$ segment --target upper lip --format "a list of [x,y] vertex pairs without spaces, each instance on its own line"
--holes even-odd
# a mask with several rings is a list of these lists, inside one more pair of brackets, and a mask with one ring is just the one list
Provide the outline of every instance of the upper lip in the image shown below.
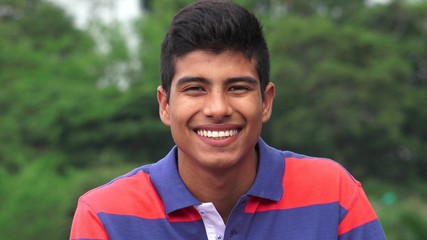
[[241,125],[233,124],[206,124],[204,125],[200,125],[196,127],[193,128],[194,131],[200,130],[215,131],[225,131],[238,129],[239,130],[242,128]]

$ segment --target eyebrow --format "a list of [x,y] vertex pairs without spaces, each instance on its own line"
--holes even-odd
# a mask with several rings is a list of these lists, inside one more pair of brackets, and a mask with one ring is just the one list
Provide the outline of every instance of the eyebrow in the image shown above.
[[226,80],[226,83],[229,84],[234,83],[243,82],[254,85],[259,84],[259,81],[251,77],[247,76],[243,76],[239,77],[233,77]]
[[[202,77],[201,77],[185,76],[187,77],[183,77],[177,80],[177,86],[181,86],[188,83],[197,82],[205,84],[210,84],[210,80]],[[226,79],[225,83],[228,84],[243,82],[253,85],[259,84],[259,81],[251,77],[247,76],[240,76],[238,77],[233,77]]]
[[209,80],[205,78],[201,77],[197,77],[187,76],[182,78],[181,78],[177,80],[177,86],[181,86],[188,83],[197,82],[202,83],[209,84]]

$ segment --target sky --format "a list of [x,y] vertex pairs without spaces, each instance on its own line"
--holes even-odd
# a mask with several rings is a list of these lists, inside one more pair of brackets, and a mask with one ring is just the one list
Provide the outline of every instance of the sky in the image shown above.
[[111,21],[116,20],[123,22],[133,19],[141,14],[139,6],[139,0],[48,0],[58,4],[64,8],[67,13],[74,17],[77,28],[86,28],[88,20],[94,18],[98,18],[102,20],[107,23]]
[[[117,21],[121,22],[121,31],[127,36],[126,39],[129,43],[131,48],[135,48],[137,44],[137,39],[134,35],[134,31],[132,29],[132,25],[131,21],[141,15],[141,12],[139,4],[139,0],[48,0],[57,4],[65,9],[65,11],[73,17],[77,28],[83,29],[87,28],[90,20],[98,19],[105,23],[109,23],[113,21]],[[92,31],[96,40],[98,40],[98,44],[102,51],[104,44],[102,38],[97,33]]]
[[[99,81],[100,86],[115,84],[121,89],[125,90],[129,87],[129,82],[126,77],[126,71],[131,68],[137,69],[139,67],[137,55],[138,39],[135,33],[132,29],[132,20],[141,15],[139,0],[48,0],[63,7],[66,12],[73,17],[77,28],[83,29],[87,29],[90,20],[100,20],[105,23],[116,22],[120,22],[121,26],[120,31],[126,36],[125,38],[128,43],[130,57],[132,60],[133,65],[127,65],[127,63],[115,62],[107,69],[109,70]],[[92,28],[91,31],[97,44],[98,49],[102,52],[108,52],[110,48],[108,43],[100,33],[96,31],[96,28]]]

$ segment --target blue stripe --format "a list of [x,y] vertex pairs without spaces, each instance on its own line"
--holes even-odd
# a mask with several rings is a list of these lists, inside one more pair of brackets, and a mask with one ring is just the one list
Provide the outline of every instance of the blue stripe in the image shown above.
[[[334,240],[338,239],[338,227],[343,209],[338,203],[321,204],[305,207],[290,209],[251,213],[242,213],[244,204],[237,205],[242,207],[235,208],[229,219],[224,239],[239,239],[243,240],[254,239],[295,239],[302,240],[309,239]],[[126,239],[136,239],[140,240],[149,239],[190,239],[207,240],[205,229],[202,220],[187,222],[168,222],[167,219],[147,219],[131,216],[106,214],[101,212],[99,216],[105,227],[111,239],[117,240]],[[372,229],[362,229],[360,237],[354,239],[382,239],[363,235],[364,230],[370,231],[379,226],[372,226]],[[359,237],[357,230],[351,232],[351,235],[346,235],[341,239],[351,239],[355,236]]]
[[258,212],[242,218],[245,222],[240,224],[241,226],[236,226],[235,229],[226,229],[232,239],[267,239],[271,240],[278,239],[296,239],[301,240],[310,239],[335,240],[339,237],[337,232],[339,223],[341,208],[338,203],[330,203],[298,208],[282,210],[275,210],[264,212]]
[[369,239],[378,240],[384,240],[386,239],[382,230],[381,224],[380,224],[379,220],[373,220],[373,221],[353,229],[353,230],[344,234],[339,237],[339,240],[371,240]]
[[118,240],[131,239],[145,240],[162,239],[172,239],[176,240],[183,239],[194,239],[207,240],[207,237],[202,220],[191,222],[168,222],[167,219],[145,219],[133,216],[120,215],[100,213],[98,215],[103,223],[110,239]]

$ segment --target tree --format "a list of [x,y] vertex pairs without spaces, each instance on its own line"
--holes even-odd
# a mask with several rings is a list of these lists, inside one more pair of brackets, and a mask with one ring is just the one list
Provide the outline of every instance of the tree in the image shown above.
[[[150,161],[158,142],[166,143],[159,133],[158,127],[156,106],[152,106],[153,101],[146,101],[146,96],[142,94],[137,95],[138,89],[130,91],[123,91],[113,84],[100,84],[112,63],[129,60],[124,43],[120,38],[107,38],[112,50],[106,53],[100,52],[89,32],[75,28],[70,17],[60,8],[47,1],[3,1],[0,4],[1,9],[10,9],[0,19],[0,81],[2,85],[0,92],[0,190],[0,206],[2,210],[0,217],[0,230],[7,239],[23,239],[38,238],[59,239],[67,237],[77,197],[85,191],[125,172],[135,166],[135,162]],[[130,77],[136,82],[137,74],[128,71]],[[115,32],[112,27],[106,34]]]
[[[272,56],[272,78],[278,88],[274,114],[266,138],[270,137],[277,146],[317,155],[332,157],[340,161],[356,175],[361,177],[374,176],[397,180],[402,180],[425,165],[425,137],[424,130],[419,121],[425,121],[425,110],[414,102],[425,102],[425,96],[420,79],[413,75],[423,76],[414,62],[425,61],[425,44],[421,44],[425,38],[418,21],[423,22],[424,16],[417,7],[413,6],[406,15],[413,15],[418,10],[417,17],[413,16],[407,27],[406,34],[396,38],[395,31],[385,30],[381,31],[371,26],[379,26],[385,20],[377,17],[388,15],[378,9],[367,7],[344,22],[339,22],[326,16],[315,16],[302,18],[298,15],[292,14],[269,20],[266,33],[274,33],[268,35]],[[403,171],[403,166],[410,166],[407,171]],[[377,6],[388,12],[387,7]],[[408,117],[408,113],[418,118]]]

